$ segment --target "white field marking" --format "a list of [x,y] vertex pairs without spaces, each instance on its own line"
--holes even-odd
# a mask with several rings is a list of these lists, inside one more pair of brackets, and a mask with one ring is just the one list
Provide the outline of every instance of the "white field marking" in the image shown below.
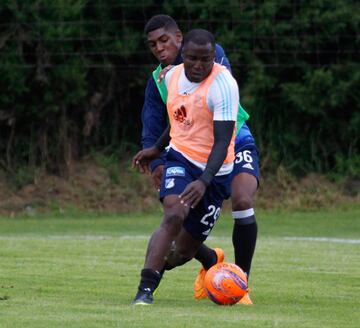
[[[96,235],[51,235],[45,236],[33,234],[26,235],[0,236],[0,240],[31,240],[35,239],[48,240],[127,240],[131,239],[136,240],[149,240],[150,235]],[[290,241],[301,241],[324,242],[332,243],[355,244],[360,244],[360,239],[343,239],[339,238],[317,237],[298,237],[275,237],[272,239],[278,239]],[[230,236],[210,236],[207,240],[219,242],[230,242]]]
[[[26,235],[14,235],[10,236],[0,235],[0,240],[32,240],[36,239],[45,240],[127,240],[131,239],[136,240],[149,240],[151,236],[150,234],[148,235],[46,235],[48,236],[33,234]],[[226,236],[222,237],[219,236],[215,237],[210,237],[206,239],[218,242],[224,242],[231,241],[230,237]]]
[[360,244],[360,239],[345,239],[337,238],[319,237],[285,237],[282,239],[290,241],[306,241],[323,242],[334,243],[353,244]]
[[151,236],[143,235],[122,235],[118,236],[104,235],[50,235],[46,236],[32,235],[22,236],[24,235],[15,235],[13,236],[0,236],[0,240],[31,240],[35,239],[48,240],[115,240],[113,239],[120,240],[126,240],[130,239],[143,240],[148,240]]

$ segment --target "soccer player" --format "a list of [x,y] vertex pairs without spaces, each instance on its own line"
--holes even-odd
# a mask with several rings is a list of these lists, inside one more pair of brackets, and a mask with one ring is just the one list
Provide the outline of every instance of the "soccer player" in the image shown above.
[[[231,193],[234,224],[232,237],[235,255],[235,263],[239,266],[249,275],[257,237],[257,225],[253,208],[253,198],[258,186],[259,176],[258,154],[252,134],[244,121],[248,118],[246,113],[239,107],[237,123],[237,132],[235,144],[235,151],[236,155],[232,177]],[[166,88],[162,88],[162,83],[157,83],[158,77],[161,70],[168,65],[182,63],[181,51],[182,43],[182,34],[173,18],[166,15],[155,15],[146,23],[145,30],[149,48],[160,64],[148,81],[145,93],[145,99],[142,111],[142,144],[144,149],[154,145],[167,126],[166,117]],[[203,264],[194,283],[194,297],[198,299],[205,298],[206,294],[203,288],[203,282],[207,269],[217,262],[221,262],[224,258],[224,252],[219,248],[212,250],[202,243],[194,257]],[[159,188],[160,183],[164,168],[164,153],[155,160],[150,163],[152,177],[155,187]],[[230,70],[230,64],[222,48],[216,43],[215,52],[215,62],[222,64]],[[240,302],[248,304],[252,303],[248,294]]]
[[192,259],[201,244],[210,233],[219,215],[223,200],[230,195],[231,174],[234,164],[235,125],[239,99],[238,87],[236,81],[225,67],[214,63],[215,51],[215,43],[214,36],[206,30],[197,29],[191,31],[186,35],[182,52],[184,64],[177,65],[166,75],[165,82],[168,93],[167,98],[167,110],[170,127],[157,142],[155,146],[140,151],[133,159],[133,165],[143,167],[150,160],[156,158],[169,143],[160,189],[160,197],[163,204],[164,214],[162,223],[150,238],[144,268],[141,272],[141,280],[133,304],[153,304],[153,292],[159,283],[163,270],[181,265]]

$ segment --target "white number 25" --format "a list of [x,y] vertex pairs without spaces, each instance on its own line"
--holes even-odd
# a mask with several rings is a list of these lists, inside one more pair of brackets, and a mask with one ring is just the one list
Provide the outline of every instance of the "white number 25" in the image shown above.
[[207,208],[209,209],[209,213],[208,213],[202,217],[201,222],[204,225],[212,227],[214,225],[220,214],[220,207],[217,207],[213,205],[211,205]]

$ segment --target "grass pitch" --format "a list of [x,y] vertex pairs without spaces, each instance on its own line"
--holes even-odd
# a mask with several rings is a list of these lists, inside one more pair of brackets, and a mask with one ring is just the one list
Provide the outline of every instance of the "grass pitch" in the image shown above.
[[[329,210],[286,212],[257,212],[259,227],[259,237],[249,284],[254,305],[224,307],[215,305],[208,300],[197,301],[192,298],[192,284],[200,264],[194,261],[167,273],[161,284],[153,306],[143,307],[130,305],[137,288],[148,238],[160,221],[161,215],[88,217],[79,215],[72,217],[0,218],[0,328],[33,327],[172,327],[330,327],[360,327],[360,207]],[[221,218],[208,241],[208,245],[225,248],[227,261],[234,261],[231,240],[232,220],[226,213]]]

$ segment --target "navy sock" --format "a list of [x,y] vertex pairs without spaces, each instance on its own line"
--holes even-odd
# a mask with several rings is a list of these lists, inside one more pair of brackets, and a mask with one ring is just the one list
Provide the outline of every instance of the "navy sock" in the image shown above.
[[138,289],[144,291],[148,291],[152,292],[156,289],[159,284],[162,277],[162,275],[158,272],[151,269],[143,269],[141,272],[141,279]]
[[249,276],[250,272],[251,264],[253,256],[255,250],[257,235],[257,224],[255,220],[249,224],[240,224],[242,220],[235,220],[233,231],[233,236],[232,236],[235,255],[235,262]]
[[212,249],[208,247],[204,244],[201,244],[197,252],[194,257],[194,258],[200,262],[207,271],[211,266],[212,266],[217,263],[217,257],[216,252]]

